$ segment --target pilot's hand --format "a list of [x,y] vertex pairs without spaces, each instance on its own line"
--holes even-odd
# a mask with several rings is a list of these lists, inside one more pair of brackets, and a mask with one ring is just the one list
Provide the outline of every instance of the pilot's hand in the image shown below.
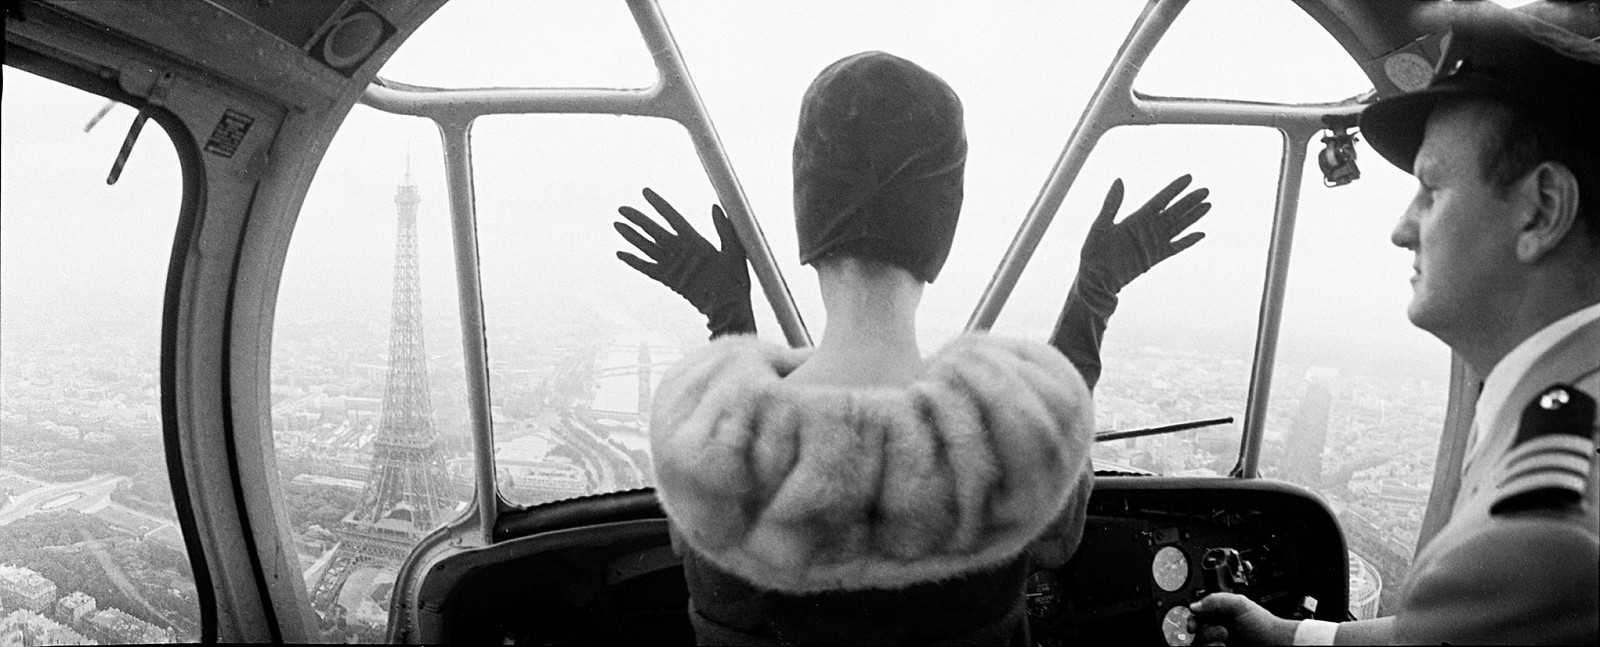
[[1196,189],[1172,204],[1173,198],[1191,183],[1191,175],[1184,175],[1173,181],[1137,210],[1117,223],[1113,221],[1122,201],[1124,188],[1120,178],[1114,182],[1106,197],[1101,213],[1092,224],[1081,251],[1078,281],[1082,288],[1103,290],[1112,295],[1155,265],[1199,242],[1205,235],[1198,231],[1179,238],[1183,231],[1207,213],[1212,205],[1204,200],[1209,196],[1209,189]]
[[1213,593],[1190,605],[1191,616],[1188,629],[1196,636],[1194,643],[1206,645],[1292,645],[1298,621],[1279,618],[1247,597],[1231,593]]
[[719,206],[712,205],[712,218],[721,242],[720,251],[699,234],[670,204],[650,189],[645,187],[642,194],[673,230],[669,231],[636,209],[627,206],[619,207],[619,213],[639,230],[617,221],[614,226],[620,235],[651,260],[646,261],[628,252],[617,252],[618,258],[640,272],[672,289],[708,318],[707,324],[714,338],[724,334],[753,333],[756,329],[750,299],[751,285],[746,264],[746,253],[729,220]]

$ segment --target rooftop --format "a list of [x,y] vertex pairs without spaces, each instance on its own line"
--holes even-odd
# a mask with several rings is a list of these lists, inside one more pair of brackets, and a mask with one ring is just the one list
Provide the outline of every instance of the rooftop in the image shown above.
[[44,593],[53,594],[56,584],[52,581],[27,568],[6,564],[0,564],[0,583],[5,585],[23,595],[30,597]]

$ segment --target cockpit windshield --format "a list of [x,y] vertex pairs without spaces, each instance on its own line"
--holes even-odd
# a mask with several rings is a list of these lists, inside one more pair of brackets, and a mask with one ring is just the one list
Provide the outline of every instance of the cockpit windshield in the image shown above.
[[[650,485],[644,412],[662,371],[708,336],[698,312],[612,256],[624,243],[611,232],[619,204],[648,210],[639,190],[650,186],[707,235],[716,193],[684,128],[661,118],[498,113],[475,119],[469,131],[498,496],[522,505]],[[662,7],[692,79],[811,335],[827,326],[810,271],[796,262],[789,165],[799,94],[826,62],[874,48],[913,59],[948,80],[964,102],[970,150],[962,219],[946,270],[925,294],[917,331],[926,348],[960,332],[1099,80],[1140,12],[1137,4],[810,3],[804,10],[695,1]],[[1111,180],[1124,179],[1130,207],[1183,173],[1211,191],[1214,211],[1194,227],[1208,238],[1127,288],[1106,337],[1096,425],[1111,432],[1229,417],[1232,422],[1171,434],[1101,443],[1094,454],[1107,470],[1226,476],[1239,457],[1285,138],[1269,127],[1160,124],[1113,129],[1098,143],[993,328],[997,334],[1047,338],[1078,263],[1078,248]],[[1287,143],[1311,147],[1303,179],[1281,343],[1267,414],[1261,472],[1312,487],[1385,530],[1371,537],[1373,546],[1413,544],[1422,505],[1396,510],[1371,498],[1386,486],[1427,487],[1430,451],[1373,451],[1387,460],[1369,465],[1337,448],[1403,424],[1406,447],[1432,448],[1442,415],[1447,352],[1403,321],[1405,255],[1387,246],[1387,230],[1410,188],[1407,179],[1357,143],[1366,176],[1354,187],[1326,188],[1314,160],[1319,141]],[[439,445],[451,470],[447,505],[466,505],[472,471],[446,170],[434,123],[358,105],[348,118],[307,198],[285,269],[274,361],[274,386],[298,394],[337,384],[346,415],[299,407],[279,433],[299,448],[344,441],[355,464],[377,433],[392,324],[395,185],[417,186],[421,311]],[[445,88],[645,88],[659,78],[631,17],[622,5],[505,2],[445,4],[391,59],[379,76],[397,84]],[[1292,103],[1346,101],[1372,85],[1332,38],[1299,9],[1284,2],[1196,3],[1182,14],[1133,85],[1141,94]],[[368,350],[327,384],[290,385],[317,357],[318,338],[335,335]],[[785,339],[776,319],[757,299],[757,329],[770,340]],[[358,498],[362,478],[349,478],[347,498]],[[1386,417],[1386,408],[1423,413]]]

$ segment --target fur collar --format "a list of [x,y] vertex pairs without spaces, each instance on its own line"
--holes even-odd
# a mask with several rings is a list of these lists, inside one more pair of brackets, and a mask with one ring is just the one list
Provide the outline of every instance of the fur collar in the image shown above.
[[929,357],[923,377],[903,389],[858,390],[786,383],[783,378],[809,354],[745,337],[725,337],[678,363],[661,381],[649,426],[658,497],[690,547],[705,559],[763,589],[795,593],[835,590],[892,589],[959,576],[1016,557],[1061,514],[1081,522],[1093,474],[1089,462],[1093,418],[1092,401],[1076,369],[1053,348],[1037,343],[966,334]]

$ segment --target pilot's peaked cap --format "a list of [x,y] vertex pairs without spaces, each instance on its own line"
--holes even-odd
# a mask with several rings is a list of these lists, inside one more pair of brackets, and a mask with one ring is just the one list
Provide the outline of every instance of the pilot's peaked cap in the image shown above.
[[1428,117],[1441,100],[1478,99],[1508,106],[1534,127],[1571,140],[1583,148],[1600,154],[1600,45],[1550,23],[1510,11],[1470,11],[1457,18],[1442,41],[1442,54],[1430,83],[1423,89],[1382,99],[1366,108],[1360,122],[1362,133],[1375,150],[1391,163],[1409,172],[1423,140]]

